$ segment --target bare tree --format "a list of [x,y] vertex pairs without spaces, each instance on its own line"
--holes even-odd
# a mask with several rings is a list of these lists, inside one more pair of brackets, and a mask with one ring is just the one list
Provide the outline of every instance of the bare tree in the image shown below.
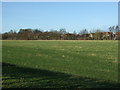
[[88,34],[88,33],[87,29],[84,29],[79,32],[79,34],[83,37],[81,38],[85,40],[86,38],[87,40]]
[[98,28],[95,32],[95,39],[98,40],[102,40],[103,38],[103,31],[99,29]]
[[84,29],[79,32],[80,35],[87,34],[88,34],[88,33],[87,29]]
[[77,34],[75,30],[74,29],[73,34],[77,35],[75,34]]
[[61,28],[59,31],[60,34],[66,34],[67,33],[65,28]]
[[120,32],[120,27],[117,25],[115,28],[115,32]]

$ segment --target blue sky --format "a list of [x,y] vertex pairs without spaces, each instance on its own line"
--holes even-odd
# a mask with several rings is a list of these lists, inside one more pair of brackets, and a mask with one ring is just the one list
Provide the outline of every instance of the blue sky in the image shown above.
[[12,29],[17,31],[22,28],[30,28],[34,29],[36,28],[44,30],[44,31],[53,29],[58,30],[61,28],[67,28],[65,29],[69,32],[73,32],[74,30],[77,32],[78,32],[83,29],[93,30],[94,29],[100,29],[107,30],[109,26],[117,25],[118,23],[118,3],[116,2],[57,2],[34,2],[3,2],[2,5],[2,22],[3,26],[2,29],[3,31],[1,32],[5,32],[8,31]]

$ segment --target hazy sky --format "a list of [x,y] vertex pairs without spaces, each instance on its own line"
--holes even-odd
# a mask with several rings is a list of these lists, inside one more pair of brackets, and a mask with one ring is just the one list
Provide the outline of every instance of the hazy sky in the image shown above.
[[3,33],[12,29],[17,31],[22,28],[30,28],[34,29],[36,28],[44,30],[49,30],[53,29],[58,30],[61,28],[66,28],[67,31],[72,32],[75,30],[78,32],[83,29],[85,29],[85,28],[89,30],[96,29],[102,29],[107,30],[109,26],[117,25],[118,23],[118,3],[116,2],[60,2],[58,3],[52,2],[13,2],[3,2],[2,5],[2,15]]

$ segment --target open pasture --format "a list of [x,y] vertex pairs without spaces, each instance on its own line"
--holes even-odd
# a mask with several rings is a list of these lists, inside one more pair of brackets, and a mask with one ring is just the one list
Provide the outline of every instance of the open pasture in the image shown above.
[[40,88],[85,88],[106,87],[118,87],[118,61],[117,63],[118,57],[118,41],[110,40],[33,40],[5,40],[7,41],[2,41],[2,51],[3,73],[3,88],[15,88],[28,87],[35,88],[33,87]]

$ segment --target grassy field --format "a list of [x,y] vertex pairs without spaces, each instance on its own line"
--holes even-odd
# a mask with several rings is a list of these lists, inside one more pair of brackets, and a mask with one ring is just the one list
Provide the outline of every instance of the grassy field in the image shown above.
[[62,41],[58,40],[48,41],[49,40],[39,41],[40,40],[32,41],[27,41],[21,40],[11,41],[7,40],[9,41],[2,41],[3,46],[2,50],[3,74],[3,88],[19,88],[23,87],[34,88],[34,87],[39,88],[90,88],[115,87],[119,87],[117,81],[118,83],[118,61],[117,63],[118,57],[118,41],[107,40],[101,41],[103,40],[85,40],[87,41],[81,40],[75,40],[77,41],[71,40],[67,41],[67,40]]

